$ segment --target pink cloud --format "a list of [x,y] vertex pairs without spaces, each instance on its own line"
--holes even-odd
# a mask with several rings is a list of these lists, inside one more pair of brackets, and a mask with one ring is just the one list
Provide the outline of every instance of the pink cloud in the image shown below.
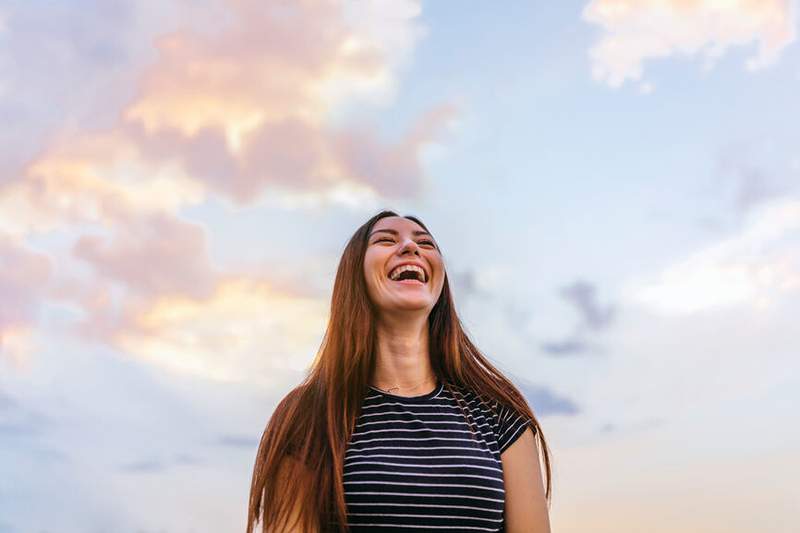
[[8,358],[13,362],[19,364],[26,360],[32,345],[32,335],[39,309],[44,300],[44,289],[53,269],[48,256],[28,249],[22,244],[0,234],[0,302],[0,359]]
[[334,142],[337,156],[348,170],[348,174],[358,181],[374,184],[379,193],[392,197],[414,196],[424,186],[423,179],[424,173],[420,164],[418,154],[428,144],[438,139],[447,124],[457,116],[457,107],[450,105],[441,105],[420,118],[400,142],[395,145],[387,146],[375,139],[373,132],[366,129],[356,129],[339,133]]
[[[379,142],[377,132],[360,126],[333,125],[328,118],[337,105],[350,97],[392,92],[394,72],[419,37],[417,0],[405,0],[382,12],[336,0],[295,2],[282,5],[245,0],[227,3],[227,14],[215,28],[186,28],[163,36],[157,41],[158,59],[142,73],[135,96],[124,108],[115,127],[90,134],[71,132],[41,152],[21,176],[0,190],[0,206],[10,205],[23,216],[9,231],[16,234],[83,221],[96,221],[130,212],[175,211],[184,203],[193,204],[209,193],[240,203],[254,202],[268,188],[300,194],[318,194],[337,199],[330,191],[353,185],[385,195],[412,196],[421,193],[425,177],[420,161],[422,149],[456,116],[455,107],[446,104],[425,113],[398,144]],[[166,181],[176,184],[168,194],[137,193],[137,189],[167,189]]]
[[[47,286],[47,297],[84,311],[76,326],[76,334],[135,354],[157,348],[161,363],[192,349],[188,337],[209,345],[231,346],[245,335],[216,336],[218,328],[263,321],[267,328],[289,309],[317,308],[319,303],[269,280],[269,273],[243,274],[213,268],[203,227],[184,221],[177,215],[183,207],[199,204],[214,196],[242,204],[256,201],[265,191],[290,198],[316,198],[348,204],[354,194],[410,198],[423,192],[425,175],[420,159],[423,149],[436,140],[457,113],[455,106],[441,104],[416,119],[398,141],[381,141],[376,127],[333,120],[334,111],[347,100],[392,93],[397,69],[418,39],[418,0],[398,0],[387,11],[335,0],[303,1],[279,4],[243,0],[224,3],[225,15],[216,26],[187,26],[159,38],[155,60],[140,75],[134,95],[109,127],[53,133],[51,141],[18,177],[0,184],[1,232],[23,239],[30,234],[58,231],[78,233],[69,257],[64,257],[56,279]],[[270,337],[285,337],[285,352],[274,353],[277,362],[290,350],[307,349],[316,339],[303,310],[277,332],[266,331],[253,337],[269,344]],[[268,312],[256,320],[238,307],[255,308],[270,301]],[[179,367],[194,369],[191,352]],[[88,274],[70,271],[76,260]],[[241,366],[252,350],[241,348]],[[184,330],[170,329],[169,324],[183,324]],[[175,316],[189,309],[191,317]],[[213,360],[214,350],[203,356]]]
[[[269,183],[288,190],[307,191],[328,189],[341,182],[358,182],[379,190],[415,194],[424,175],[418,163],[421,141],[392,147],[373,141],[376,132],[361,132],[332,127],[328,122],[329,112],[352,92],[362,91],[366,85],[379,92],[391,90],[395,55],[380,39],[379,27],[390,29],[392,48],[409,49],[418,37],[414,9],[396,10],[395,16],[381,16],[365,7],[364,12],[376,18],[378,27],[352,24],[359,12],[357,4],[349,5],[356,13],[348,18],[344,2],[328,0],[291,3],[281,6],[248,1],[231,2],[231,21],[216,32],[179,31],[158,40],[159,59],[144,75],[138,97],[124,110],[124,129],[132,134],[131,141],[142,147],[146,157],[172,157],[181,161],[189,176],[204,182],[212,191],[241,203],[252,201]],[[371,167],[398,171],[391,174],[407,181],[402,187],[393,187],[377,172],[364,172],[364,159],[376,162]],[[342,138],[360,138],[361,161],[341,151]],[[404,1],[411,7],[416,1]],[[434,124],[444,127],[444,120]]]
[[200,296],[207,295],[213,288],[217,275],[210,267],[207,252],[205,233],[201,226],[180,220],[170,215],[157,214],[146,217],[138,217],[116,227],[115,232],[107,237],[82,235],[74,244],[73,253],[92,267],[97,278],[112,281],[129,291],[144,295],[177,293]]

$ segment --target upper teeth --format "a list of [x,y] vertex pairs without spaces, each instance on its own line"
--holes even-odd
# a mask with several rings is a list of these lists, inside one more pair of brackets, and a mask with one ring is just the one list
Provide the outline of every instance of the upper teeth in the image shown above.
[[402,272],[409,270],[419,272],[422,280],[425,281],[426,277],[424,270],[418,266],[414,265],[402,265],[397,267],[390,273],[390,277],[392,280],[396,280]]

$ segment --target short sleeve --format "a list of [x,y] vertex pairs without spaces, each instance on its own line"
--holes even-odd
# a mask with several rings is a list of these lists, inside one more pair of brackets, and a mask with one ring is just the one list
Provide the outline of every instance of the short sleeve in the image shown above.
[[498,446],[501,454],[519,438],[527,427],[531,428],[535,435],[536,431],[530,419],[513,409],[504,405],[500,405],[498,412]]

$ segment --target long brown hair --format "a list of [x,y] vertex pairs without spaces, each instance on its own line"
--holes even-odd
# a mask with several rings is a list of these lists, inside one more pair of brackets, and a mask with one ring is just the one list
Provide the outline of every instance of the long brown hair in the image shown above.
[[[363,268],[364,257],[372,227],[381,218],[399,215],[389,210],[383,210],[358,228],[348,242],[339,263],[332,293],[330,315],[323,339],[306,377],[278,403],[261,438],[252,476],[246,533],[252,533],[256,523],[261,520],[263,533],[286,523],[299,502],[299,522],[303,531],[348,532],[343,482],[343,464],[346,445],[354,428],[375,362],[376,332],[375,309],[368,295]],[[517,387],[486,359],[467,336],[458,317],[445,271],[441,296],[429,314],[429,352],[434,372],[448,388],[465,387],[484,397],[515,409],[532,422],[543,458],[546,474],[546,497],[549,507],[552,489],[550,454],[541,428],[529,405]],[[427,229],[415,216],[404,216]]]

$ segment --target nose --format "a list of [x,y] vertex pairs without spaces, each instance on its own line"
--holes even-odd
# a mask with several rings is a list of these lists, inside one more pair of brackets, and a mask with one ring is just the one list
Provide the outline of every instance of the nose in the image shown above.
[[419,255],[419,247],[417,243],[412,239],[406,239],[401,248],[400,254],[403,255],[410,251],[415,254]]

